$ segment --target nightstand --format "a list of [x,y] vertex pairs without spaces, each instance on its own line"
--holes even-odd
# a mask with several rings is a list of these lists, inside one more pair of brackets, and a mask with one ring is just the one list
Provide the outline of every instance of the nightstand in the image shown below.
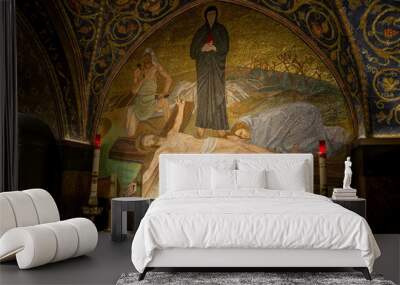
[[125,239],[127,235],[127,212],[129,211],[134,213],[134,224],[133,231],[136,232],[141,220],[144,216],[152,200],[148,198],[136,197],[120,197],[118,198],[113,198],[111,201],[111,214],[112,222],[111,233],[113,241],[121,241]]
[[362,198],[348,199],[332,199],[331,197],[331,200],[335,203],[340,205],[347,209],[348,209],[358,214],[364,218],[366,219],[366,199]]

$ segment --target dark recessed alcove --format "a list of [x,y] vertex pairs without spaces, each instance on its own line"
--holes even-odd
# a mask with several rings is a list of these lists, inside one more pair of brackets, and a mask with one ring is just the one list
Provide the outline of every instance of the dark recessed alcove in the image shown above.
[[367,220],[375,234],[396,234],[400,233],[400,221],[398,217],[400,206],[400,176],[399,172],[400,150],[400,139],[396,138],[388,139],[370,138],[372,139],[360,139],[354,142],[352,153],[354,185],[357,189],[360,196],[367,199]]
[[59,205],[61,178],[60,156],[58,151],[57,142],[51,130],[48,125],[34,115],[18,113],[18,140],[19,164],[18,168],[19,186],[20,190],[31,188],[42,188],[48,190]]

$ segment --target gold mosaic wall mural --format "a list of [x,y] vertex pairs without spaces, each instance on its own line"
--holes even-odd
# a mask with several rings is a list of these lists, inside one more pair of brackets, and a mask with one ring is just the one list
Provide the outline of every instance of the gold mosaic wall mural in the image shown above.
[[[319,56],[290,30],[264,14],[248,8],[219,2],[215,7],[217,11],[216,22],[210,30],[203,14],[215,14],[214,9],[207,9],[210,5],[200,5],[176,17],[162,26],[142,43],[131,55],[113,81],[105,102],[99,131],[103,136],[103,141],[100,176],[118,175],[118,180],[125,195],[148,196],[157,196],[158,154],[167,152],[190,153],[213,152],[316,152],[319,140],[327,140],[330,156],[335,156],[355,135],[355,120],[352,116],[349,104],[331,72]],[[208,57],[207,52],[216,54]]]

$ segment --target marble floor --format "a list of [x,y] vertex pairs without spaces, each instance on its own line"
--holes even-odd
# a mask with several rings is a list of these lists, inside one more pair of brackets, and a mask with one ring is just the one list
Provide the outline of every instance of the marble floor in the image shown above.
[[[121,274],[125,272],[130,272],[135,271],[130,260],[130,250],[131,240],[127,240],[123,242],[119,243],[112,242],[109,233],[101,232],[99,236],[99,243],[97,249],[89,255],[28,270],[19,270],[15,262],[4,263],[0,265],[0,285],[26,284],[115,284]],[[375,272],[383,274],[385,278],[393,281],[398,285],[400,281],[400,235],[375,235],[376,239],[382,251],[382,257],[377,260],[375,266]]]

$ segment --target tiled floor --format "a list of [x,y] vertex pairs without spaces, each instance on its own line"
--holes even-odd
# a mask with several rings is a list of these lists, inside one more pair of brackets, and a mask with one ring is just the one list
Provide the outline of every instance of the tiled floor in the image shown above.
[[[19,284],[115,284],[120,275],[125,272],[135,271],[130,260],[130,251],[131,239],[120,243],[111,242],[109,233],[100,233],[98,246],[96,250],[88,256],[79,257],[74,259],[52,264],[29,270],[19,270],[15,262],[0,264],[0,285]],[[400,279],[400,235],[375,235],[382,252],[382,257],[376,260],[375,271],[384,274],[385,278],[392,280],[398,284]]]

